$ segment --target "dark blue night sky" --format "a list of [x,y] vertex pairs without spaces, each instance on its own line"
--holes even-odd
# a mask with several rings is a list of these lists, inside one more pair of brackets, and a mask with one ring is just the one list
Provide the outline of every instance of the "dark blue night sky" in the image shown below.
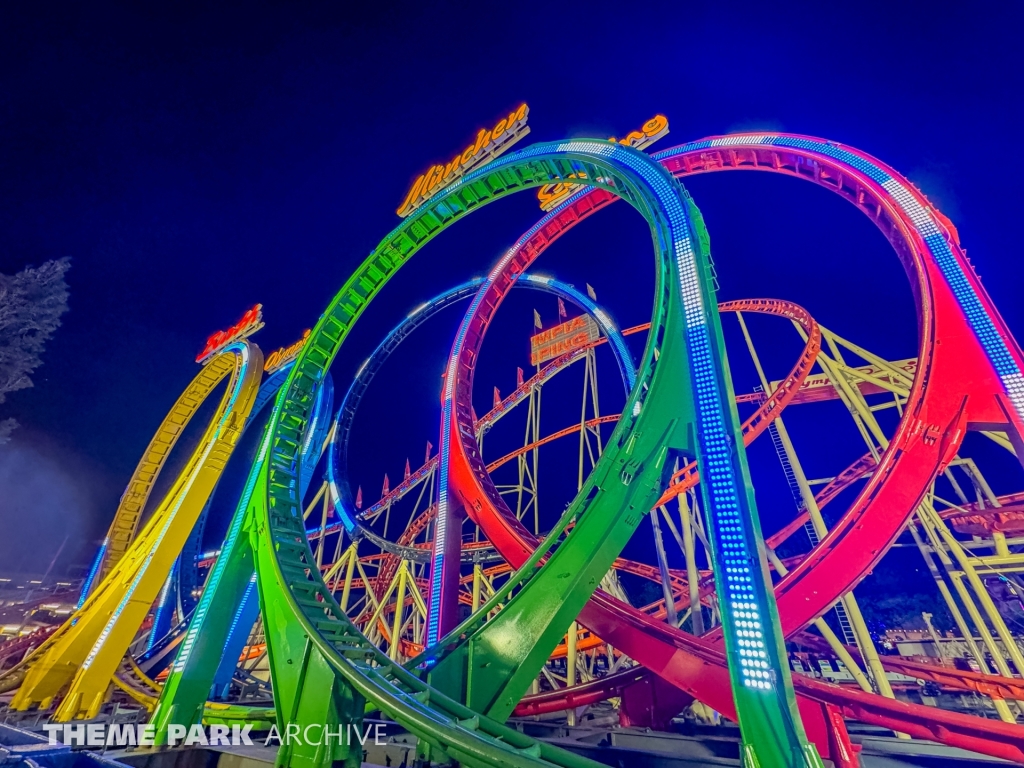
[[[260,301],[267,325],[255,339],[266,352],[292,342],[314,321],[353,268],[398,221],[394,211],[419,172],[451,155],[511,108],[528,101],[532,140],[622,135],[662,112],[672,127],[659,149],[716,133],[761,128],[822,136],[863,149],[908,175],[955,223],[981,278],[1012,329],[1024,336],[1024,272],[1020,252],[1024,72],[1019,37],[1024,15],[1019,4],[856,3],[557,4],[296,4],[163,7],[30,4],[0,11],[0,271],[8,274],[52,258],[72,256],[70,310],[47,351],[33,389],[14,393],[0,409],[23,425],[0,451],[0,561],[14,569],[41,570],[68,534],[61,562],[70,567],[90,559],[136,461],[165,412],[195,373],[194,358],[206,338]],[[873,225],[838,197],[798,181],[755,174],[723,174],[686,182],[708,223],[724,299],[769,296],[801,302],[823,325],[893,360],[915,355],[916,321],[908,284],[889,245]],[[461,310],[450,310],[401,351],[374,384],[354,433],[353,480],[375,501],[385,471],[400,477],[406,456],[421,459],[426,439],[436,443],[439,378]],[[333,369],[340,387],[388,329],[421,301],[484,270],[542,214],[531,195],[487,208],[432,243],[392,283],[361,323]],[[588,282],[623,327],[648,319],[653,282],[648,229],[636,212],[616,205],[558,242],[536,268],[582,287]],[[532,308],[554,321],[554,301],[531,294],[511,300],[486,347],[477,380],[477,412],[487,410],[494,387],[513,389],[516,364],[526,367]],[[814,415],[792,417],[813,477],[835,474],[861,450],[846,432],[830,437]],[[768,530],[792,512],[769,446],[752,450],[759,501]],[[782,377],[800,348],[783,327],[759,325],[773,377]],[[551,430],[573,422],[556,395],[545,408]],[[1017,491],[1021,480],[1011,460],[993,480]],[[755,384],[751,367],[736,359],[737,392]],[[601,382],[611,410],[622,403],[613,378]]]

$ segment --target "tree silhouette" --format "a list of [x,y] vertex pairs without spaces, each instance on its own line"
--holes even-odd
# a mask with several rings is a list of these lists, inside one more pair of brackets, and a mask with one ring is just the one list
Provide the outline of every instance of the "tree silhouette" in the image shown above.
[[[68,308],[68,288],[64,276],[70,265],[70,258],[45,262],[40,267],[28,267],[13,276],[0,274],[0,403],[4,402],[8,393],[33,386],[30,374],[42,364],[41,354],[47,341],[60,325],[60,317]],[[17,422],[13,419],[0,420],[0,444],[7,442]]]

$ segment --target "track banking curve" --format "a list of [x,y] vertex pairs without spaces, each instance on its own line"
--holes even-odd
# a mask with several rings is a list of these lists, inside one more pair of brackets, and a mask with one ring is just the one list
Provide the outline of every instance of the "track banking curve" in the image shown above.
[[[935,472],[953,457],[967,427],[1005,429],[1018,443],[1021,427],[1020,351],[964,257],[951,224],[893,170],[866,155],[822,140],[797,136],[727,136],[695,142],[654,154],[676,176],[724,170],[764,170],[811,180],[842,195],[868,214],[892,243],[910,279],[920,317],[919,368],[904,417],[878,467],[853,506],[812,553],[777,586],[778,605],[787,635],[800,629],[855,585],[882,555],[922,497]],[[579,618],[588,628],[673,683],[729,714],[728,677],[708,674],[708,666],[724,663],[716,634],[698,639],[659,625],[599,593]],[[953,744],[1014,759],[1024,759],[1024,740],[998,723],[989,737],[975,718],[909,709],[895,702],[881,702],[797,680],[798,691],[838,705],[848,713]],[[440,449],[451,451],[450,483],[490,540],[514,566],[524,562],[536,544],[500,507],[472,447],[472,436],[463,418]],[[523,252],[533,253],[615,198],[602,189],[592,190],[555,216],[549,216],[519,243]],[[466,402],[471,395],[472,367],[452,354],[459,367],[456,400]],[[489,314],[479,312],[470,335],[478,343]],[[828,736],[809,724],[820,749]],[[500,299],[494,295],[482,304],[489,312]],[[515,275],[503,276],[502,291]],[[520,271],[531,260],[521,256]],[[826,712],[817,721],[826,725]]]

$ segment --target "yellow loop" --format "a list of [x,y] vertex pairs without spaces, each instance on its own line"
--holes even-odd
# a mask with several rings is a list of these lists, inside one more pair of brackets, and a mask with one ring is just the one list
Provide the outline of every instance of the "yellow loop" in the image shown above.
[[224,352],[202,368],[165,417],[136,467],[117,508],[106,538],[106,553],[96,575],[94,584],[98,584],[109,571],[117,564],[134,540],[143,511],[158,477],[170,453],[189,422],[210,394],[235,368],[236,355]]
[[[51,639],[47,652],[32,663],[11,706],[22,711],[36,704],[46,709],[70,681],[70,688],[54,718],[62,722],[78,716],[95,717],[105,698],[111,679],[150,608],[235,447],[257,396],[263,365],[263,353],[249,341],[231,344],[201,371],[172,408],[133,475],[118,511],[119,556],[116,562],[90,596]],[[230,381],[217,410],[187,464],[140,533],[131,541],[142,511],[160,469],[187,422],[220,381],[229,376]]]

